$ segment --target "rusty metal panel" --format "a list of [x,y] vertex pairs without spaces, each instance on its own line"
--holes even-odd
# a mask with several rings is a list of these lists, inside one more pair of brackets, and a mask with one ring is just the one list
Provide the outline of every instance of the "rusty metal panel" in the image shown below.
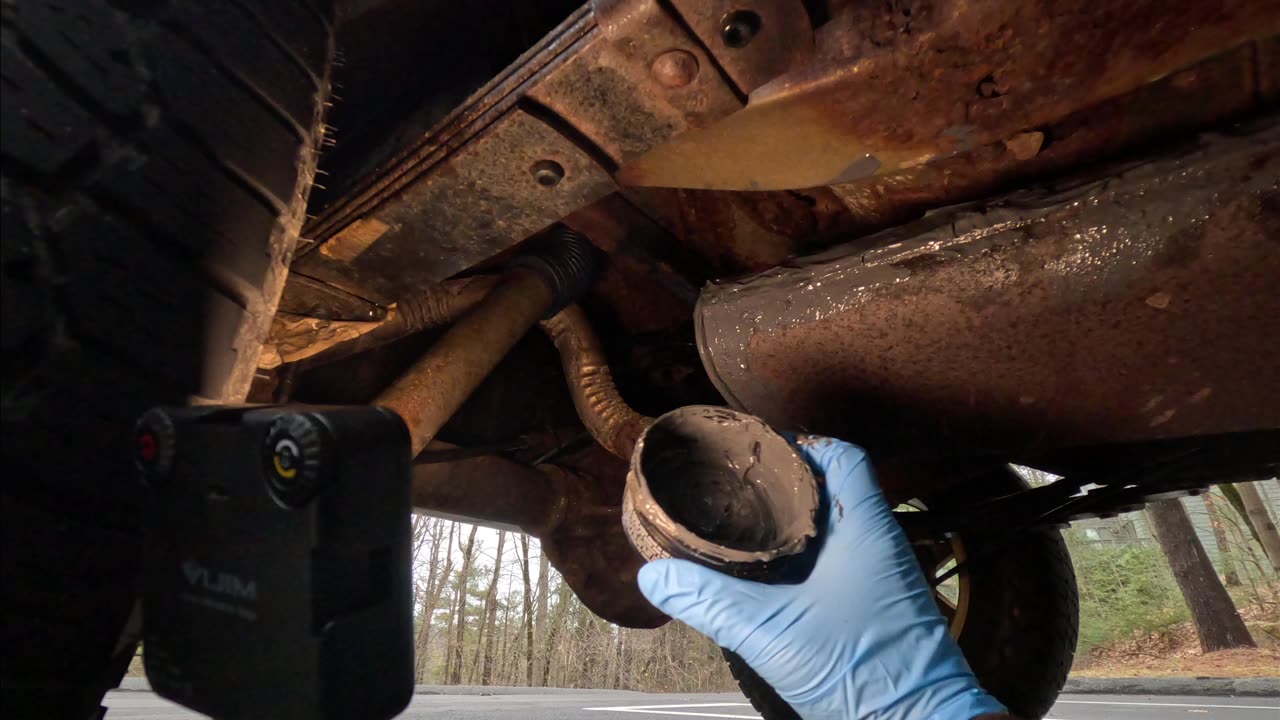
[[1252,0],[1166,2],[1150,0],[1100,4],[1091,0],[1047,2],[973,2],[969,0],[918,0],[911,3],[854,3],[817,30],[815,60],[753,91],[748,106],[712,127],[687,132],[619,169],[620,184],[743,190],[796,189],[849,182],[878,173],[918,165],[983,145],[1004,141],[1240,44],[1280,33],[1280,5]]
[[715,57],[718,64],[744,95],[785,73],[793,66],[813,55],[814,39],[810,18],[803,3],[793,0],[672,0],[672,4],[681,17]]
[[691,128],[703,127],[741,108],[743,104],[717,72],[714,64],[697,42],[659,3],[648,0],[620,0],[594,3],[598,32],[583,39],[570,51],[571,56],[528,90],[528,96],[552,111],[597,146],[614,163],[623,163]]
[[914,219],[928,209],[979,199],[996,187],[1006,187],[1023,178],[1063,170],[1097,158],[1113,157],[1130,146],[1156,138],[1187,134],[1243,114],[1256,107],[1265,94],[1266,48],[1280,44],[1274,39],[1245,45],[1183,69],[1160,80],[1012,138],[923,165],[875,175],[859,181],[829,187],[846,204],[852,216],[844,229],[851,234],[866,234]]
[[355,221],[367,224],[371,218],[388,227],[348,263],[324,252],[310,253],[295,265],[304,274],[382,303],[392,302],[409,290],[439,281],[503,251],[573,211],[608,194],[615,188],[607,172],[587,153],[547,123],[517,107],[496,121],[491,127],[402,191],[395,201],[381,206],[368,217]]
[[304,226],[303,237],[314,240],[325,240],[355,220],[371,212],[381,203],[393,197],[444,158],[514,107],[521,94],[521,89],[566,57],[565,51],[585,36],[595,32],[595,20],[588,7],[584,6],[446,116],[419,139],[338,202],[325,208]]
[[705,289],[696,313],[703,363],[728,400],[779,428],[799,428],[848,438],[882,452],[989,453],[1006,456],[1040,449],[1280,427],[1280,367],[1275,353],[1280,321],[1280,125],[1273,116],[1260,126],[1237,134],[1205,137],[1193,148],[1094,179],[1061,182],[1045,189],[1018,193],[995,202],[940,211],[873,237],[879,249],[834,250],[784,269]]
[[600,1],[574,15],[344,202],[327,210],[303,230],[319,247],[296,261],[295,269],[346,291],[380,303],[391,303],[407,290],[441,280],[505,250],[553,222],[601,198],[614,189],[609,173],[617,164],[638,155],[688,129],[705,126],[741,108],[742,103],[694,37],[661,4],[650,0]]

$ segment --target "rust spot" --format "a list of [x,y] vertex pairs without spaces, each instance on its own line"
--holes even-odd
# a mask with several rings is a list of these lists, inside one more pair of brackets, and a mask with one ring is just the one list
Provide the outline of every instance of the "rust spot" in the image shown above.
[[1015,158],[1020,161],[1025,161],[1037,155],[1044,143],[1045,137],[1044,133],[1039,131],[1032,131],[1019,134],[1004,141],[1004,145]]
[[390,228],[388,224],[375,218],[363,218],[355,221],[327,241],[321,244],[318,250],[321,254],[339,261],[348,262],[356,259]]

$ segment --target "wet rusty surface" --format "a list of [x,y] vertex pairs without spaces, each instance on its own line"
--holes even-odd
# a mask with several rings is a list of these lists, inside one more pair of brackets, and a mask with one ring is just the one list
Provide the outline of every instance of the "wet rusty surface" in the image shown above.
[[[385,304],[423,285],[437,282],[505,250],[580,207],[601,198],[614,188],[607,172],[571,140],[536,116],[516,108],[405,190],[393,202],[379,208],[372,216],[388,228],[349,262],[323,252],[313,252],[297,261],[296,268],[305,274]],[[535,175],[535,165],[552,160],[563,170],[563,178],[549,187]]]
[[1038,131],[1028,132],[918,167],[891,172],[829,188],[847,205],[851,215],[842,227],[846,232],[867,233],[917,218],[923,211],[944,205],[970,201],[1022,179],[1064,169],[1097,158],[1108,158],[1133,145],[1201,128],[1244,113],[1256,105],[1267,70],[1267,48],[1280,47],[1280,39],[1274,38],[1240,47],[1181,70],[1158,81],[1041,127]]
[[616,177],[621,184],[749,190],[800,188],[849,182],[881,172],[910,167],[1017,136],[1239,44],[1280,33],[1280,10],[1274,4],[1235,0],[1217,3],[1140,1],[1105,5],[1079,0],[1050,3],[976,3],[969,0],[922,0],[915,2],[857,4],[849,6],[817,30],[815,60],[755,90],[747,107],[711,128],[692,131],[624,166]]
[[814,50],[814,38],[810,19],[803,3],[788,0],[672,0],[676,11],[714,56],[719,66],[744,96],[810,57]]
[[708,371],[729,401],[774,425],[849,438],[881,452],[918,451],[1013,454],[1047,448],[1152,439],[1280,426],[1280,371],[1269,349],[1280,334],[1280,245],[1280,129],[1273,118],[1240,134],[1204,137],[1194,148],[1092,180],[1064,180],[1045,190],[1023,191],[999,201],[941,212],[873,237],[879,248],[846,255],[839,248],[771,273],[705,290],[698,312],[700,344]]

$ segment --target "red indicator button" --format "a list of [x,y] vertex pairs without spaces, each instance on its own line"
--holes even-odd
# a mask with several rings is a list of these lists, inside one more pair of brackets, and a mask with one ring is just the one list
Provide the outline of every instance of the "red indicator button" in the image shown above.
[[155,436],[149,433],[143,433],[138,438],[138,454],[141,459],[149,462],[155,460],[158,452],[157,442]]

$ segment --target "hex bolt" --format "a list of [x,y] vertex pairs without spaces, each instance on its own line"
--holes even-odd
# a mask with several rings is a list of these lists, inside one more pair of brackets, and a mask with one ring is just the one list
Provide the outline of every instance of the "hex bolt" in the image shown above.
[[651,70],[656,81],[664,87],[673,89],[687,86],[695,80],[699,71],[699,64],[697,58],[690,52],[683,50],[670,50],[657,57],[652,64]]
[[726,46],[737,49],[742,48],[749,44],[760,31],[762,24],[761,18],[757,13],[747,10],[736,10],[726,14],[721,22],[721,38]]
[[545,159],[534,163],[530,170],[536,182],[540,185],[548,188],[556,186],[564,177],[565,172],[563,166],[557,162]]

